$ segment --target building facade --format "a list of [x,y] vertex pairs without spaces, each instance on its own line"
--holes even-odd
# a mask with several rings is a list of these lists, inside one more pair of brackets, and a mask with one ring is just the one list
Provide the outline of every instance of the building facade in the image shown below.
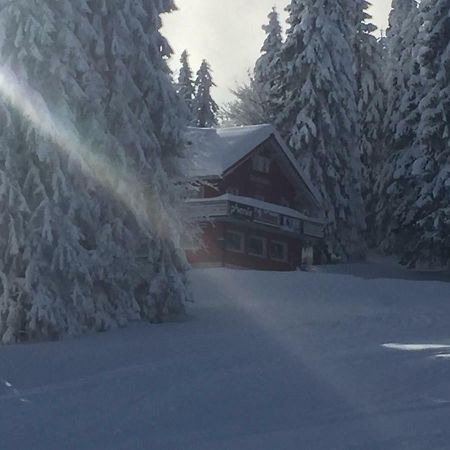
[[189,169],[189,177],[193,184],[190,197],[187,201],[188,210],[201,225],[201,242],[186,249],[188,260],[194,265],[221,266],[283,271],[295,269],[303,265],[321,262],[325,222],[315,194],[302,175],[293,156],[275,129],[269,125],[218,129],[190,129],[188,134],[189,156],[193,164]]

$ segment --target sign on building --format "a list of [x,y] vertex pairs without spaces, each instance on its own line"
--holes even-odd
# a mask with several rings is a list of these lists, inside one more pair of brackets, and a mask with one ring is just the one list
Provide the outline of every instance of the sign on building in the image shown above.
[[268,210],[262,209],[257,208],[255,211],[255,222],[257,222],[274,226],[280,226],[281,224],[281,215],[277,213]]
[[302,224],[301,220],[285,216],[283,218],[283,227],[290,231],[297,232],[301,232],[301,224]]
[[230,202],[230,214],[231,216],[243,219],[252,221],[254,218],[254,208],[250,206],[245,205],[234,202]]

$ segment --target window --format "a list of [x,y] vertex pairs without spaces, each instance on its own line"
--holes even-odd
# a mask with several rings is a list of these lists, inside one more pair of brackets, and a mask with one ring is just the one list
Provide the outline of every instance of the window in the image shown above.
[[270,159],[266,157],[258,155],[257,155],[252,158],[253,169],[258,172],[265,173],[269,173],[270,169]]
[[269,251],[269,255],[271,259],[276,261],[287,262],[288,258],[287,244],[286,242],[278,241],[272,241],[270,242]]
[[306,246],[302,248],[302,264],[305,265],[313,265],[314,261],[314,248],[311,246]]
[[262,257],[262,258],[266,257],[267,252],[266,251],[266,239],[261,237],[255,236],[250,236],[248,240],[248,254],[253,256]]
[[283,226],[289,230],[292,231],[297,232],[301,232],[302,228],[302,222],[298,219],[290,217],[285,216],[283,222]]
[[236,231],[227,231],[226,234],[225,242],[226,246],[226,250],[233,252],[240,253],[244,253],[244,233]]

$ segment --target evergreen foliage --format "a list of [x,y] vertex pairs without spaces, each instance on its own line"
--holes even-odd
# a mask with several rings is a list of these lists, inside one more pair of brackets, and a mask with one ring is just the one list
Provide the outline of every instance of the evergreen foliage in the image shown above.
[[[410,175],[412,188],[408,194],[413,197],[408,205],[408,212],[402,225],[406,243],[403,253],[405,262],[411,266],[421,263],[450,267],[450,101],[450,0],[421,0],[420,12],[422,27],[418,37],[416,53],[423,87],[419,101],[413,102],[418,108],[419,121],[416,136],[417,155],[412,165]],[[413,98],[418,90],[411,86],[413,93],[409,96]]]
[[279,15],[274,7],[268,17],[270,22],[262,27],[267,34],[261,50],[261,55],[255,65],[253,72],[249,77],[249,81],[237,87],[233,92],[235,100],[226,105],[223,114],[226,120],[235,125],[253,125],[267,123],[276,124],[282,107],[281,100],[281,90],[283,74],[283,66],[281,61],[282,35],[282,29],[279,20]]
[[216,86],[212,78],[211,69],[207,61],[204,59],[197,74],[197,77],[195,81],[195,94],[192,107],[193,117],[193,125],[197,127],[213,127],[218,124],[217,115],[219,108],[215,101],[212,99],[211,89]]
[[187,50],[184,50],[182,54],[180,59],[181,67],[179,73],[177,85],[177,90],[178,94],[184,102],[188,110],[190,115],[192,115],[192,103],[194,98],[195,92],[193,77],[193,73],[189,63],[189,56]]
[[159,32],[161,24],[159,14],[173,8],[173,2],[117,0],[43,0],[39,2],[0,0],[1,112],[2,129],[0,139],[1,254],[0,340],[5,343],[70,335],[122,325],[135,319],[161,320],[169,311],[181,311],[186,297],[182,255],[176,249],[181,222],[176,213],[177,194],[168,177],[179,172],[178,162],[182,147],[178,97],[172,85],[166,61],[170,48]]
[[[401,255],[403,263],[413,267],[420,265],[448,267],[450,263],[450,161],[449,138],[450,91],[449,62],[450,36],[450,1],[423,0],[418,7],[415,2],[395,3],[391,16],[392,27],[388,35],[388,47],[391,57],[388,67],[389,93],[391,104],[387,121],[389,155],[385,162],[378,183],[378,229],[380,245],[384,250]],[[400,47],[402,51],[395,66],[394,56]]]
[[411,198],[414,194],[410,176],[413,164],[417,155],[416,140],[416,132],[418,117],[418,104],[422,82],[419,72],[416,51],[416,41],[420,26],[420,20],[416,1],[395,1],[390,16],[390,26],[387,32],[386,42],[387,50],[386,64],[387,108],[384,125],[386,154],[385,159],[375,186],[375,192],[377,203],[375,211],[376,223],[376,241],[382,250],[389,253],[402,253],[405,245],[403,229],[406,217],[409,213]]
[[283,65],[281,59],[281,49],[283,44],[282,37],[282,31],[277,10],[273,8],[268,17],[270,22],[262,27],[266,34],[266,38],[261,49],[261,55],[255,65],[253,81],[254,87],[254,91],[260,92],[260,96],[262,99],[262,103],[266,118],[266,123],[276,124],[282,107],[281,100],[281,90],[283,74]]
[[355,54],[355,71],[357,86],[358,115],[360,123],[360,134],[359,147],[363,166],[362,191],[367,213],[368,239],[373,244],[373,234],[375,218],[375,203],[374,188],[384,156],[383,122],[385,113],[386,93],[383,74],[383,49],[374,34],[377,28],[370,21],[371,17],[366,10],[370,7],[370,3],[364,0],[359,0],[356,6],[355,22],[356,26],[356,36],[354,48]]
[[414,40],[419,32],[417,18],[417,0],[393,0],[392,7],[389,17],[389,26],[386,33],[387,56],[385,68],[387,92],[387,105],[385,119],[385,123],[386,143],[391,150],[395,150],[400,149],[405,146],[399,138],[397,131],[397,126],[401,121],[404,110],[402,99],[408,91],[408,86],[414,63],[414,60],[412,52],[414,47]]
[[353,50],[355,27],[350,13],[354,6],[353,2],[345,0],[330,2],[311,0],[293,0],[288,7],[289,17],[287,38],[282,50],[282,60],[285,67],[282,87],[284,94],[283,103],[284,107],[279,118],[281,128],[305,173],[320,194],[329,224],[328,239],[332,251],[344,257],[360,256],[363,252],[362,232],[365,226],[361,187],[361,162],[358,145],[360,131],[357,109],[357,84],[353,68],[355,63]]

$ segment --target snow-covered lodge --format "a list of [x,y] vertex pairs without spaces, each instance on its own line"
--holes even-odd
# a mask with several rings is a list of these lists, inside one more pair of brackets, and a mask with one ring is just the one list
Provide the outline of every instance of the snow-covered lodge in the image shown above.
[[186,249],[189,261],[194,265],[212,265],[272,270],[294,270],[301,265],[320,262],[324,231],[323,215],[313,190],[305,180],[292,154],[274,127],[269,125],[216,129],[190,129],[188,133],[189,159],[193,162],[188,171],[189,180],[196,180],[197,187],[187,201],[189,210],[200,223],[202,231],[202,247]]

